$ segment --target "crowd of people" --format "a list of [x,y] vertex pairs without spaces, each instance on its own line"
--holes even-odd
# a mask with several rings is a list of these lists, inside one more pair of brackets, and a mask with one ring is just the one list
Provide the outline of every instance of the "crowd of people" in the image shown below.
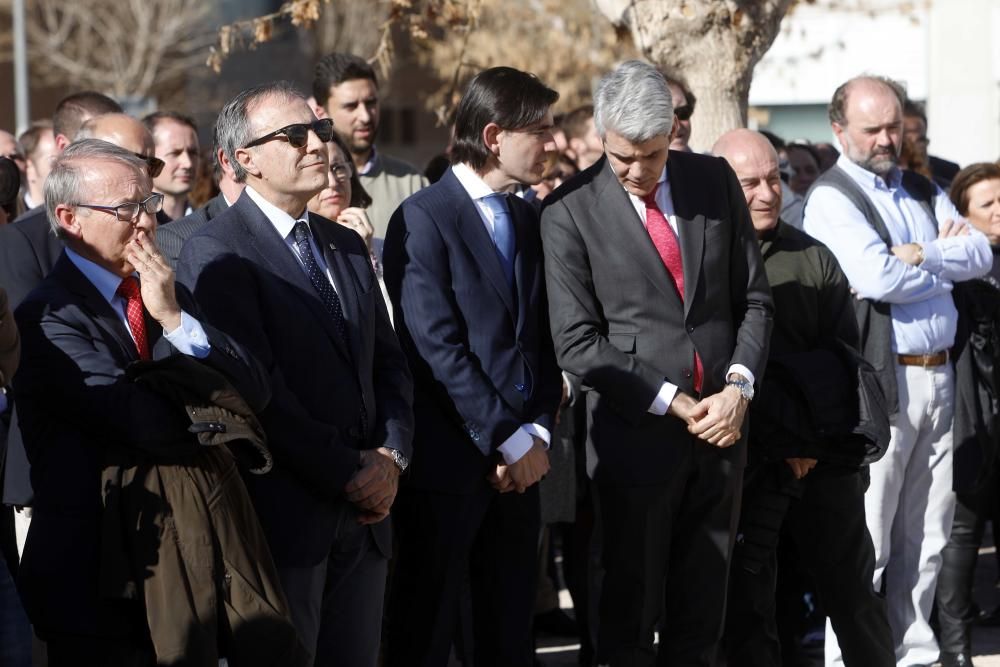
[[[4,418],[2,545],[5,609],[16,604],[29,621],[0,629],[8,656],[35,665],[287,665],[532,667],[539,632],[579,636],[581,665],[774,667],[800,663],[794,606],[814,592],[825,617],[825,663],[858,667],[972,666],[972,578],[980,541],[997,507],[1000,376],[1000,166],[987,162],[960,167],[927,154],[927,118],[894,80],[866,74],[834,90],[828,112],[837,145],[787,142],[768,132],[731,129],[703,155],[688,146],[696,97],[682,81],[640,61],[627,61],[601,77],[590,105],[558,114],[559,94],[531,74],[507,67],[486,68],[472,79],[456,109],[450,145],[422,171],[376,148],[380,99],[376,73],[357,56],[335,52],[317,62],[310,96],[284,81],[245,89],[220,109],[206,156],[193,119],[169,110],[134,119],[100,92],[74,93],[17,138],[0,132],[0,308],[0,405]],[[573,618],[559,609],[559,579],[571,592]]]

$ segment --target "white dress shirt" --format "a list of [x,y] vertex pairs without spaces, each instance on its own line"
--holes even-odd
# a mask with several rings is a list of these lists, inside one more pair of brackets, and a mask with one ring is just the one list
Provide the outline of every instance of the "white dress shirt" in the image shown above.
[[322,252],[318,247],[314,237],[309,219],[308,212],[304,210],[298,218],[294,218],[284,211],[273,205],[248,185],[245,190],[253,202],[257,205],[285,243],[301,266],[304,272],[306,271],[294,234],[294,227],[297,222],[305,222],[310,228],[310,235],[309,244],[315,261],[333,287],[336,292],[337,287],[329,267]]
[[[859,209],[833,187],[818,186],[809,197],[804,213],[804,230],[829,248],[835,255],[857,296],[891,304],[893,351],[899,354],[933,354],[950,348],[954,342],[958,315],[951,294],[954,282],[968,280],[984,274],[992,267],[992,255],[989,243],[984,235],[970,227],[970,235],[938,239],[938,224],[928,216],[922,205],[901,187],[901,172],[894,168],[887,181],[857,165],[842,155],[837,163],[862,189],[884,221],[893,245],[917,243],[923,248],[924,260],[919,266],[912,266],[895,257]],[[935,201],[935,213],[938,223],[964,220],[939,187]]]
[[[658,181],[659,186],[656,191],[655,197],[656,205],[664,215],[675,234],[679,236],[677,219],[672,200],[670,185],[665,165]],[[665,380],[647,412],[657,415],[665,415],[678,390],[677,385]],[[624,189],[645,228],[646,225],[646,204],[644,199]],[[734,373],[744,376],[752,385],[755,381],[753,373],[747,368],[740,364],[734,364],[727,370],[727,376]]]
[[[489,196],[497,193],[477,175],[472,168],[462,162],[451,167],[453,173],[474,203],[491,238],[494,238],[494,214],[484,200]],[[532,436],[543,440],[547,449],[551,441],[551,433],[543,426],[533,423],[523,425],[498,447],[505,461],[509,465],[515,463],[529,451],[533,444]]]

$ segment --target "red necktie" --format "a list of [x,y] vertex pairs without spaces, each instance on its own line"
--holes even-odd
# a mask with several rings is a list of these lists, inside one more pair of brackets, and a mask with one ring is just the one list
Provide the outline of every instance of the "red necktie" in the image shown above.
[[[646,207],[646,227],[652,241],[661,259],[672,279],[683,304],[685,296],[685,289],[683,273],[683,261],[677,236],[665,216],[656,203],[655,196],[660,184],[658,184],[653,190],[642,198]],[[702,387],[703,369],[700,357],[695,351],[694,360],[694,389],[700,393]]]
[[115,293],[126,301],[126,316],[140,359],[147,360],[151,358],[148,347],[140,286],[137,278],[132,275],[123,279]]

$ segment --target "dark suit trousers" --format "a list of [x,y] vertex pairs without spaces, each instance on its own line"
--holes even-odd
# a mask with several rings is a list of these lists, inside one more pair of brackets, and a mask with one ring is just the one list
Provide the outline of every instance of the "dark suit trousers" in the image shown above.
[[[729,667],[780,667],[782,660],[775,606],[778,531],[793,540],[804,569],[813,575],[821,603],[834,626],[847,667],[893,667],[896,663],[884,599],[873,590],[874,548],[865,522],[864,493],[867,485],[861,470],[845,468],[816,468],[800,481],[794,480],[790,468],[783,460],[757,465],[747,471],[739,539],[734,551],[725,638]],[[772,530],[773,539],[760,536]]]
[[[598,632],[598,663],[619,667],[644,667],[656,664],[674,667],[713,666],[723,623],[728,567],[738,515],[742,469],[719,455],[719,451],[690,439],[684,442],[662,443],[666,446],[687,448],[669,483],[644,486],[598,485],[603,532],[603,563],[605,571],[600,603],[600,626]],[[654,630],[664,611],[659,652],[654,649]]]
[[474,659],[476,667],[531,667],[534,658],[531,630],[537,571],[536,562],[540,514],[537,484],[522,494],[496,492],[484,482],[481,489],[469,496],[403,488],[394,504],[393,515],[397,532],[398,556],[390,599],[386,663],[387,667],[446,667],[458,623],[459,598],[467,574],[471,583]]
[[151,642],[147,639],[93,637],[61,634],[50,634],[46,640],[48,667],[79,667],[83,665],[91,665],[105,667],[155,667],[158,662]]
[[317,666],[340,665],[355,667],[375,667],[378,659],[387,568],[387,559],[376,545],[370,527],[356,523],[357,512],[345,500],[338,508],[337,538],[327,559],[312,567],[277,567],[278,575],[288,601],[293,622],[303,644],[314,656],[313,664]]

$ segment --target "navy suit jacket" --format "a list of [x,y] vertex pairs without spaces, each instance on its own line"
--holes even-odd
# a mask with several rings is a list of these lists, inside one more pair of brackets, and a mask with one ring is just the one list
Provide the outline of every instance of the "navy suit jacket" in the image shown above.
[[[257,205],[244,193],[238,201],[185,243],[178,266],[178,279],[191,289],[209,321],[239,340],[264,364],[269,373],[274,398],[260,416],[275,460],[270,475],[246,477],[247,484],[277,564],[283,567],[314,566],[329,555],[344,509],[343,488],[360,466],[360,450],[386,446],[410,455],[412,424],[412,379],[392,328],[367,249],[355,231],[310,213],[310,226],[334,278],[347,322],[347,342],[338,336],[333,317],[328,313],[297,259]],[[374,525],[374,538],[388,556],[391,534],[388,520]]]
[[[13,382],[24,443],[31,465],[31,477],[35,492],[32,523],[19,571],[19,588],[31,621],[42,636],[51,632],[90,635],[142,633],[146,617],[124,602],[102,600],[98,595],[102,466],[138,449],[162,458],[185,454],[176,445],[189,441],[193,451],[199,444],[188,431],[190,420],[173,402],[124,377],[127,366],[138,359],[135,346],[120,316],[64,254],[45,280],[21,304],[15,314],[22,339],[22,364]],[[225,374],[254,409],[260,409],[270,400],[265,370],[233,340],[203,322],[187,291],[178,286],[177,297],[183,309],[202,321],[212,349],[203,362]],[[162,328],[147,315],[146,329],[152,356],[157,359],[178,353],[162,335]]]
[[531,206],[514,196],[508,197],[516,236],[515,289],[509,287],[492,240],[471,198],[450,169],[438,182],[409,197],[396,211],[389,222],[383,254],[384,277],[394,310],[396,329],[414,374],[416,424],[413,461],[407,483],[415,487],[465,493],[479,489],[498,460],[497,448],[523,424],[536,423],[550,430],[561,396],[561,379],[549,332],[538,218]]

